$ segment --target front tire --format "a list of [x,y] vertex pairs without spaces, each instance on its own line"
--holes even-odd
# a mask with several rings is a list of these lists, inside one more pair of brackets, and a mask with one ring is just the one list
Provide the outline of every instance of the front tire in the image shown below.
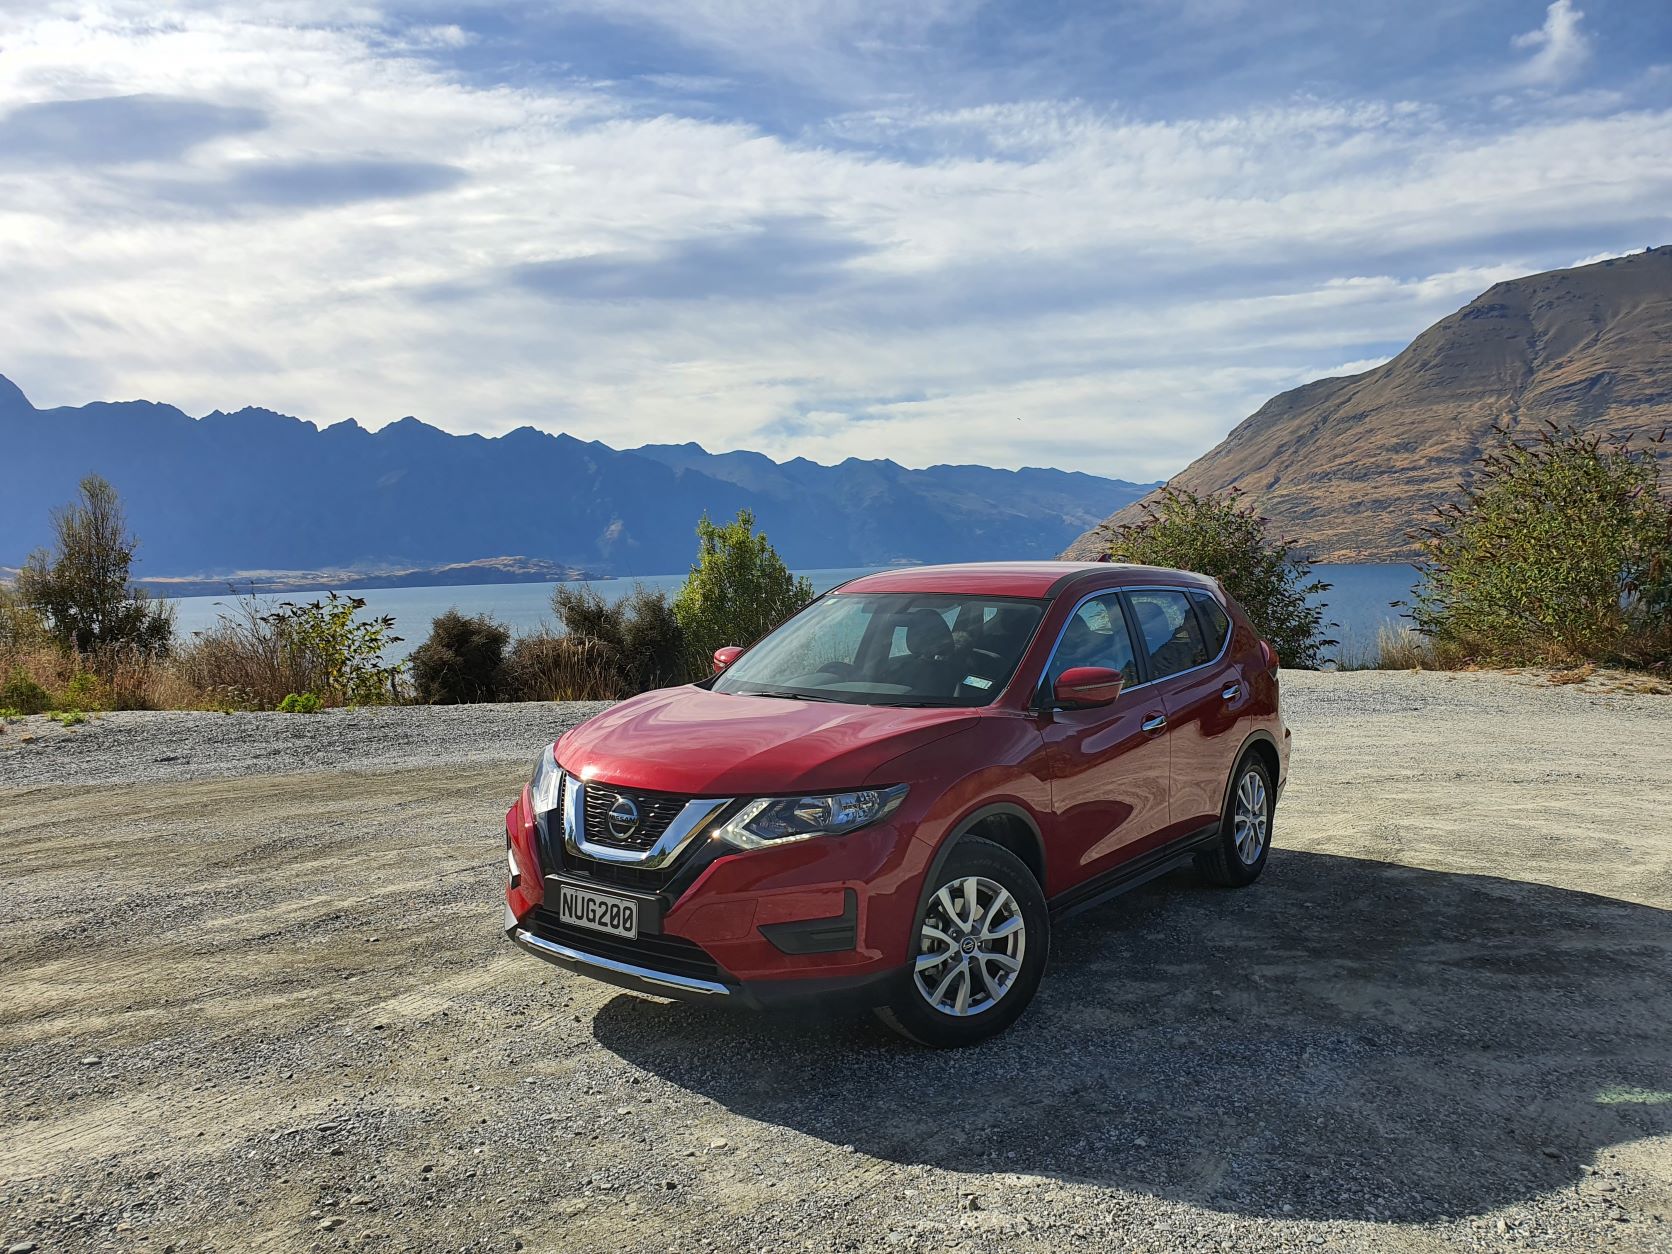
[[1257,753],[1251,753],[1241,760],[1232,781],[1218,837],[1210,849],[1197,857],[1196,864],[1199,872],[1211,883],[1228,887],[1241,887],[1253,883],[1263,871],[1270,849],[1276,797],[1268,769]]
[[902,974],[889,1003],[877,1011],[878,1017],[896,1032],[925,1046],[952,1048],[974,1044],[1008,1028],[1026,1010],[1037,989],[1048,959],[1050,922],[1042,888],[1026,865],[1010,851],[981,838],[967,837],[957,843],[938,871],[916,920],[910,964]]

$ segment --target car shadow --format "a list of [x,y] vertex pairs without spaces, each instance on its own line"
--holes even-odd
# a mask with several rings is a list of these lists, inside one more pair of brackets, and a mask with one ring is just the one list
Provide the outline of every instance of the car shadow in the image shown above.
[[1416,1221],[1480,1213],[1570,1184],[1603,1148],[1672,1130],[1672,912],[1548,886],[1278,849],[1261,884],[1245,892],[1213,891],[1177,874],[1058,928],[1051,966],[1034,1007],[1010,1032],[969,1051],[921,1050],[853,1019],[752,1015],[620,995],[595,1018],[596,1039],[627,1061],[741,1114],[889,1160],[964,1172],[1016,1171],[1141,1191],[1243,1215]]

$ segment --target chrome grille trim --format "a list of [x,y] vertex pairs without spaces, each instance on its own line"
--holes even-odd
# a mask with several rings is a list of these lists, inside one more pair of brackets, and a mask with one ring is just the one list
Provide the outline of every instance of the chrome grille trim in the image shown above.
[[[584,808],[585,837],[592,843],[620,849],[641,850],[650,848],[680,813],[689,798],[596,785],[586,790]],[[625,836],[618,836],[609,830],[608,817],[615,800],[625,797],[633,803],[640,816],[635,830]]]
[[[582,780],[566,773],[562,802],[564,845],[569,854],[605,862],[631,864],[641,869],[652,870],[670,865],[702,831],[712,819],[736,799],[730,798],[700,798],[687,801],[652,844],[646,849],[616,848],[589,840],[586,831],[586,792],[589,786]],[[608,785],[598,784],[599,789],[607,789]]]

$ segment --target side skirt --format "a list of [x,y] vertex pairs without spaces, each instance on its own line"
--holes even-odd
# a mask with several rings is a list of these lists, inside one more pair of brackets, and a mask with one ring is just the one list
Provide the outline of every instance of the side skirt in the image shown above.
[[1216,822],[1109,870],[1052,898],[1048,903],[1054,922],[1062,922],[1136,888],[1162,875],[1191,864],[1196,854],[1218,837],[1221,825]]

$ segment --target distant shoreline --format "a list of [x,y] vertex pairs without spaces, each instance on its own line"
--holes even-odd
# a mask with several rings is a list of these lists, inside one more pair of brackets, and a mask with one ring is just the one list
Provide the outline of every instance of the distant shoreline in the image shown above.
[[153,595],[169,599],[205,596],[253,594],[259,596],[402,588],[437,588],[507,584],[543,584],[614,579],[613,575],[526,558],[499,558],[436,567],[379,571],[276,571],[242,572],[221,576],[138,578],[135,583]]

